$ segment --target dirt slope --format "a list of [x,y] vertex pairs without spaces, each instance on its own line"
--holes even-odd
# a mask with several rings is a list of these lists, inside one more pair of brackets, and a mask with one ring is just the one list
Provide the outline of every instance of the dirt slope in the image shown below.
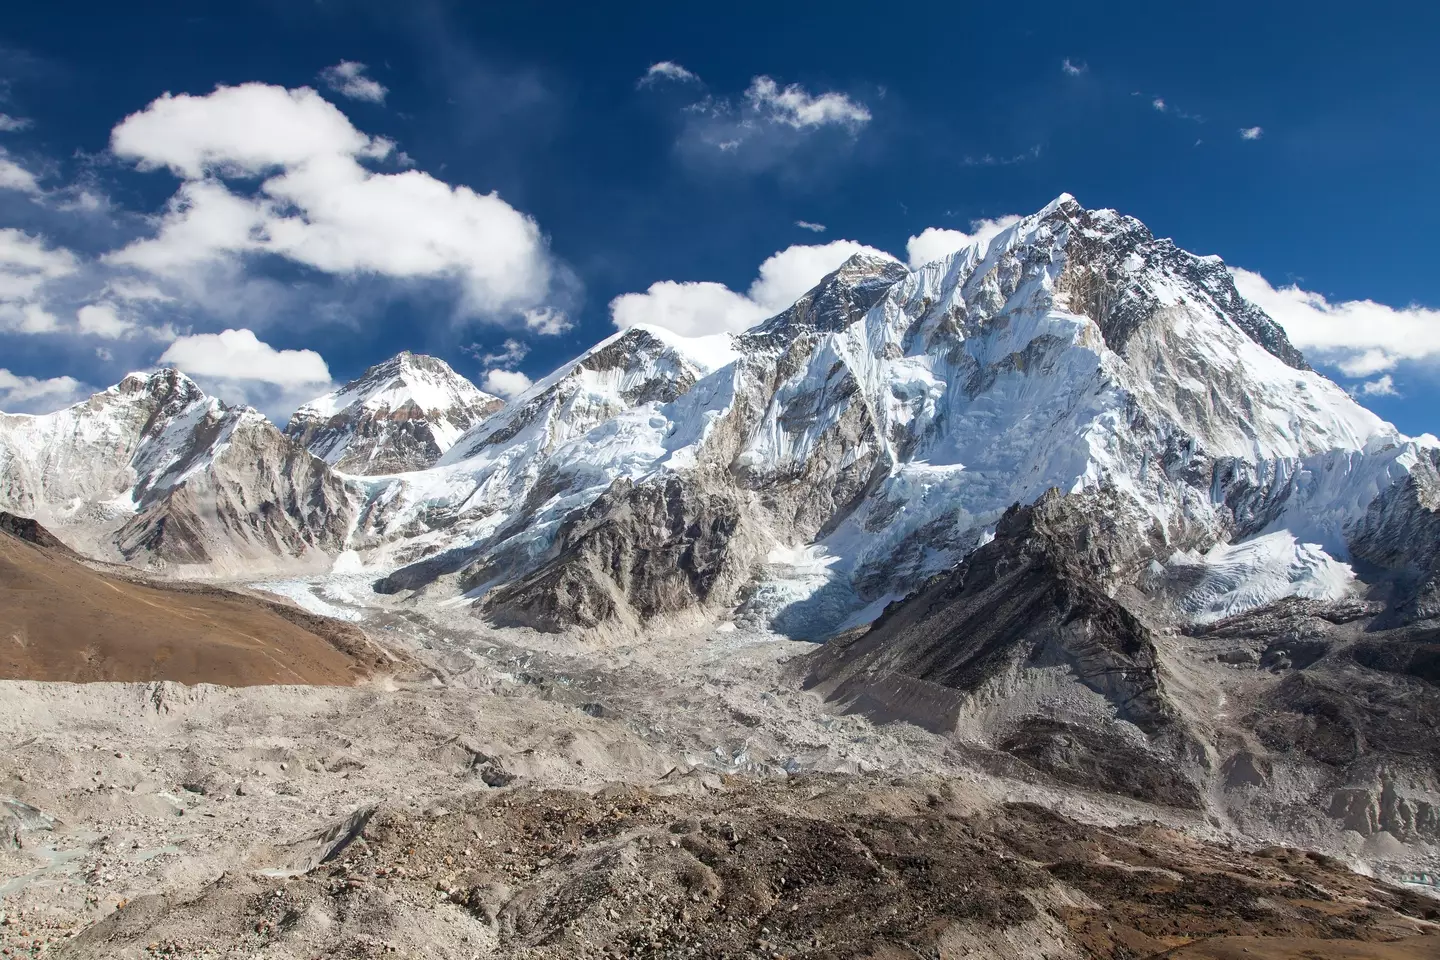
[[92,570],[35,522],[0,513],[0,678],[79,682],[172,680],[190,684],[203,682],[239,686],[274,683],[349,684],[379,666],[380,656],[358,630],[259,599],[202,587],[161,586]]

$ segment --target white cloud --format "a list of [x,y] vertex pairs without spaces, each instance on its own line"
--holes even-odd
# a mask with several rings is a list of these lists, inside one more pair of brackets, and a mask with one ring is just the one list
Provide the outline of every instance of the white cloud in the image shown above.
[[823,224],[802,220],[798,220],[794,222],[796,227],[816,233],[824,233],[827,227]]
[[8,190],[38,195],[41,191],[36,176],[9,157],[7,152],[0,148],[0,190]]
[[[467,315],[521,314],[542,304],[560,272],[536,223],[497,196],[452,186],[421,172],[376,173],[362,163],[393,155],[394,143],[358,132],[338,109],[310,89],[289,90],[255,83],[217,89],[206,96],[166,95],[121,122],[112,133],[112,150],[146,169],[168,168],[185,180],[162,216],[157,234],[108,255],[109,263],[139,267],[160,274],[185,275],[204,264],[269,253],[331,274],[460,281]],[[228,181],[263,177],[255,192],[237,192]]]
[[61,328],[58,318],[41,304],[35,303],[28,303],[16,306],[8,306],[0,310],[0,330],[13,333],[26,334],[45,334],[58,332]]
[[927,228],[918,235],[909,237],[906,250],[909,267],[915,268],[942,258],[975,243],[986,244],[994,237],[1020,220],[1019,216],[1008,215],[993,219],[972,220],[969,233],[954,229],[934,227]]
[[822,245],[794,245],[772,255],[761,264],[758,277],[749,288],[749,297],[767,311],[767,316],[780,312],[791,305],[825,276],[837,268],[856,253],[888,259],[895,259],[886,252],[854,241],[841,239]]
[[0,112],[0,132],[14,132],[23,130],[28,128],[32,125],[32,121],[27,118],[18,118]]
[[1263,128],[1259,126],[1252,126],[1254,127],[1240,128],[1239,132],[1243,140],[1259,140],[1263,135]]
[[115,304],[104,302],[82,306],[76,313],[79,331],[106,339],[120,339],[133,333],[135,329],[135,322],[120,316]]
[[344,60],[321,71],[320,78],[330,90],[352,99],[382,104],[388,92],[386,87],[366,75],[367,66],[359,62]]
[[1360,385],[1359,391],[1362,395],[1371,396],[1383,396],[1396,397],[1400,395],[1395,388],[1393,376],[1386,374],[1373,381],[1366,382]]
[[689,337],[744,330],[788,308],[819,281],[857,253],[892,259],[887,253],[851,240],[838,240],[824,245],[794,245],[773,255],[763,262],[746,295],[740,294],[719,283],[662,281],[652,284],[645,293],[627,293],[612,300],[610,307],[613,324],[622,329],[641,324],[660,326]]
[[1347,376],[1360,378],[1393,369],[1403,361],[1440,362],[1440,310],[1416,306],[1397,308],[1367,300],[1331,302],[1321,294],[1305,291],[1294,285],[1276,289],[1260,274],[1238,268],[1230,268],[1240,293],[1280,323],[1293,343],[1319,361],[1334,364]]
[[17,375],[6,369],[0,368],[0,411],[12,413],[47,413],[75,403],[94,393],[94,389],[69,376],[63,376],[46,379]]
[[44,287],[51,282],[74,274],[78,268],[78,260],[72,252],[63,248],[51,247],[41,238],[13,228],[0,229],[0,329],[15,333],[35,334],[56,332],[60,326],[54,314],[45,307]]
[[328,367],[321,355],[311,350],[277,350],[259,339],[248,329],[228,329],[218,334],[195,334],[177,338],[159,358],[159,364],[174,366],[195,378],[256,381],[286,387],[329,384],[331,379]]
[[672,61],[662,61],[652,64],[638,82],[640,86],[650,85],[663,79],[681,82],[699,82],[699,77],[688,69]]
[[309,87],[292,90],[257,82],[230,87],[222,86],[204,96],[166,94],[119,123],[111,133],[111,148],[118,157],[134,160],[143,171],[167,167],[184,179],[197,180],[209,174],[254,176],[328,159],[383,155],[389,142],[377,142],[354,128],[342,112]]
[[764,309],[746,296],[736,293],[719,282],[679,282],[666,280],[654,283],[643,293],[626,293],[610,301],[610,311],[614,325],[622,329],[641,324],[663,327],[687,336],[699,336],[723,332],[739,332],[770,316]]
[[782,87],[770,77],[762,75],[754,78],[744,94],[746,100],[755,110],[795,129],[833,124],[856,127],[871,121],[871,114],[865,105],[836,92],[828,92],[816,96],[809,94],[800,84],[790,84]]
[[532,385],[531,379],[521,372],[501,369],[493,369],[486,372],[480,387],[487,392],[509,400],[519,396]]
[[1088,71],[1088,66],[1084,63],[1077,64],[1067,57],[1062,62],[1061,68],[1064,73],[1071,76],[1078,76]]
[[1152,100],[1152,107],[1156,110],[1160,112],[1166,111],[1167,107],[1166,101],[1162,98],[1157,97]]
[[556,336],[567,332],[573,328],[574,324],[564,311],[548,307],[528,309],[521,314],[526,327],[533,332],[542,336]]

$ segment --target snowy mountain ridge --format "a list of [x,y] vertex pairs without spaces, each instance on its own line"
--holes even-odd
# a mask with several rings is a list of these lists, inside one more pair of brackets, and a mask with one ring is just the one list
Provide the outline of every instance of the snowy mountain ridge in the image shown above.
[[[1392,493],[1435,460],[1433,447],[1404,437],[1306,364],[1277,324],[1240,296],[1219,258],[1193,256],[1114,210],[1088,210],[1067,194],[999,234],[913,271],[892,259],[856,255],[782,313],[741,334],[692,338],[641,325],[616,333],[503,407],[438,361],[404,353],[298,412],[286,432],[320,459],[313,476],[327,489],[326,534],[306,547],[353,552],[385,592],[416,590],[465,600],[501,622],[635,629],[660,618],[738,616],[810,637],[863,621],[986,542],[1004,511],[1050,491],[1093,498],[1112,528],[1103,577],[1112,589],[1138,584],[1167,597],[1180,618],[1220,617],[1281,596],[1333,597],[1356,590],[1354,546],[1376,555],[1367,528],[1423,528],[1422,499]],[[160,479],[197,476],[154,467],[142,453],[81,469],[87,480],[54,479],[13,452],[4,467],[8,503],[65,503],[70,514],[104,512],[131,487],[142,500]],[[62,459],[88,446],[72,434],[99,409],[84,405],[59,413],[40,443]],[[211,445],[167,439],[159,420],[142,428],[135,449],[184,449],[187,464],[224,459]],[[249,424],[255,415],[215,409],[208,417]]]

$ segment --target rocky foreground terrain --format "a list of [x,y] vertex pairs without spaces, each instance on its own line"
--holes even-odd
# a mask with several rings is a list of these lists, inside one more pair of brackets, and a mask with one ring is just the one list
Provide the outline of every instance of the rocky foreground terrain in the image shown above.
[[[1440,900],[1401,879],[1436,862],[1420,846],[1352,828],[1305,837],[1305,819],[1223,823],[1200,807],[1179,778],[1141,800],[1121,784],[1081,784],[1010,746],[994,749],[915,726],[841,713],[791,680],[822,647],[739,630],[595,650],[521,631],[476,629],[465,617],[429,617],[399,605],[366,611],[366,628],[419,667],[411,674],[345,687],[2,683],[0,795],[10,798],[9,848],[0,850],[1,951],[72,957],[901,957],[1431,957],[1440,949]],[[337,610],[356,615],[338,590],[329,595]],[[1039,742],[1074,742],[1036,729]]]

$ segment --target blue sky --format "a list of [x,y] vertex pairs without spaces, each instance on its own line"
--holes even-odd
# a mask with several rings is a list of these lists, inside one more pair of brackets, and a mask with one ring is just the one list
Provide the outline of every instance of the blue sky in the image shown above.
[[[1242,289],[1277,316],[1318,365],[1407,432],[1435,431],[1440,390],[1440,292],[1436,289],[1434,159],[1440,139],[1440,64],[1427,47],[1440,32],[1440,10],[1423,4],[1051,4],[731,4],[703,13],[689,5],[449,4],[421,3],[143,4],[29,4],[6,14],[0,43],[0,408],[44,410],[159,361],[179,363],[227,398],[250,400],[274,415],[404,348],[438,354],[475,381],[514,390],[631,320],[660,321],[693,332],[744,326],[863,243],[906,259],[909,242],[929,228],[973,234],[987,221],[1035,211],[1061,192],[1139,217],[1159,235],[1243,269]],[[932,231],[928,251],[962,239]]]

